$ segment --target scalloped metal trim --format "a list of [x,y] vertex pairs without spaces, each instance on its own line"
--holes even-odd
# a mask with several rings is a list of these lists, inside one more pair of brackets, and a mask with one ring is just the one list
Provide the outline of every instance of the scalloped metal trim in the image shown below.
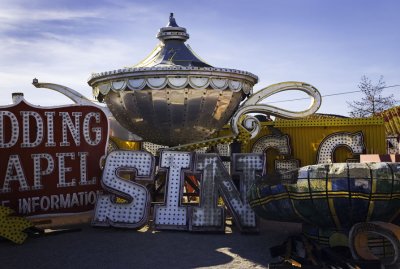
[[126,87],[127,82],[124,80],[119,80],[115,81],[112,81],[111,84],[111,89],[114,91],[121,91],[125,89]]
[[228,89],[234,92],[238,92],[242,90],[246,94],[250,94],[252,91],[252,86],[247,82],[236,79],[232,80],[227,78],[213,77],[189,76],[168,76],[166,77],[158,77],[136,78],[118,79],[114,81],[100,83],[93,88],[93,93],[96,97],[100,94],[105,95],[111,90],[117,92],[127,90],[141,90],[147,87],[154,90],[162,89],[168,86],[174,89],[182,89],[189,86],[195,89],[203,89],[210,87],[216,90],[224,90]]
[[143,89],[146,85],[146,80],[143,78],[139,78],[137,79],[128,79],[128,87],[133,90],[139,90]]
[[160,89],[164,88],[167,84],[168,80],[168,78],[164,77],[153,77],[149,78],[146,78],[147,85],[152,89]]
[[187,77],[175,76],[171,76],[169,77],[168,78],[168,85],[172,88],[177,89],[181,89],[186,87],[188,83],[189,78]]
[[109,92],[111,88],[111,84],[107,82],[108,83],[104,83],[97,85],[99,86],[95,88],[98,90],[99,94],[100,93],[104,95],[105,95]]
[[189,76],[189,83],[191,87],[199,89],[203,89],[209,86],[210,80],[210,78],[206,77],[193,76]]
[[[242,81],[234,80],[229,80],[228,83],[229,83],[229,87],[232,91],[237,92],[239,92],[242,88],[243,87],[243,83]],[[246,94],[248,94],[247,92]]]
[[214,89],[223,90],[227,88],[228,86],[228,79],[215,78],[211,78],[211,85]]
[[250,72],[239,70],[226,68],[208,67],[202,67],[170,66],[164,66],[160,67],[137,67],[127,68],[110,71],[103,72],[99,73],[93,73],[88,80],[89,82],[94,79],[106,76],[121,74],[129,73],[159,71],[169,71],[173,70],[192,71],[219,72],[237,74],[251,77],[255,80],[255,84],[258,80],[258,77]]
[[249,83],[245,82],[244,82],[242,86],[242,89],[244,93],[248,95],[248,94],[252,94],[252,87]]

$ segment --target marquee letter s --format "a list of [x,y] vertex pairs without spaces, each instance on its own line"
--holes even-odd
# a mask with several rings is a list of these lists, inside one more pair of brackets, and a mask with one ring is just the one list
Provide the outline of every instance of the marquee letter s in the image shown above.
[[[143,151],[113,151],[107,157],[101,182],[104,189],[113,194],[100,195],[97,200],[94,218],[92,222],[92,226],[108,226],[128,228],[138,228],[147,223],[150,204],[150,194],[146,187],[134,182],[121,177],[121,172],[129,171],[135,173],[135,179],[154,181],[154,158],[150,153]],[[115,200],[115,195],[126,199],[128,203],[117,203]]]

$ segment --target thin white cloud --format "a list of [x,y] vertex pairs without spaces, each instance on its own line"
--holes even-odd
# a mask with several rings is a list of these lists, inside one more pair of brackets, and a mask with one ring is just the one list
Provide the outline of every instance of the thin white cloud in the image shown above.
[[[50,27],[54,31],[58,31],[64,28],[68,30],[72,33],[77,32],[86,30],[86,34],[90,33],[90,27],[99,28],[92,32],[97,33],[103,26],[106,32],[107,28],[114,27],[119,24],[133,23],[134,22],[144,24],[151,20],[156,20],[167,16],[164,11],[159,11],[157,6],[153,7],[146,4],[127,1],[119,1],[115,3],[109,3],[105,5],[100,4],[93,7],[89,5],[71,8],[65,8],[50,6],[44,1],[36,5],[27,6],[17,2],[22,2],[16,0],[16,4],[14,1],[5,1],[0,10],[0,34],[25,31],[29,32],[40,33]],[[79,23],[77,27],[74,23]]]
[[22,27],[30,26],[48,21],[70,21],[80,19],[102,18],[103,14],[96,10],[90,11],[68,10],[46,9],[29,10],[24,8],[17,7],[1,8],[0,11],[0,33],[2,32],[16,30]]
[[65,10],[28,10],[20,8],[8,8],[0,10],[0,21],[4,21],[9,23],[25,21],[24,22],[40,21],[59,20],[71,20],[85,18],[92,18],[101,16],[100,12],[94,11],[87,11]]

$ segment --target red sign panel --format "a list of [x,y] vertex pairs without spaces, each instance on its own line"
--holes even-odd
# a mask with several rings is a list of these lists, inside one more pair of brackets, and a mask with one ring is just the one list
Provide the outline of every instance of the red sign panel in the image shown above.
[[108,120],[102,110],[96,107],[75,105],[59,107],[35,107],[22,100],[17,104],[5,107],[0,107],[0,204],[12,208],[20,215],[27,215],[25,216],[83,212],[93,209],[98,192],[102,189],[100,184],[101,174],[100,162],[106,153],[106,149],[108,137]]

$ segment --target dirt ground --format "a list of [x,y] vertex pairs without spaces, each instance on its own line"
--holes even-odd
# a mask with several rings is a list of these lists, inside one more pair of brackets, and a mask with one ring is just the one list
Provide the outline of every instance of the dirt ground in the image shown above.
[[225,234],[201,233],[195,233],[180,231],[154,231],[148,226],[138,231],[109,228],[92,228],[89,224],[79,225],[82,231],[28,239],[23,245],[15,245],[7,241],[0,241],[0,269],[22,269],[35,268],[39,269],[72,268],[175,268],[268,268],[268,264],[272,259],[269,253],[269,248],[283,242],[291,234],[300,232],[300,225],[297,224],[261,221],[260,226],[260,233],[251,235],[247,234],[242,234],[234,227],[227,226]]

